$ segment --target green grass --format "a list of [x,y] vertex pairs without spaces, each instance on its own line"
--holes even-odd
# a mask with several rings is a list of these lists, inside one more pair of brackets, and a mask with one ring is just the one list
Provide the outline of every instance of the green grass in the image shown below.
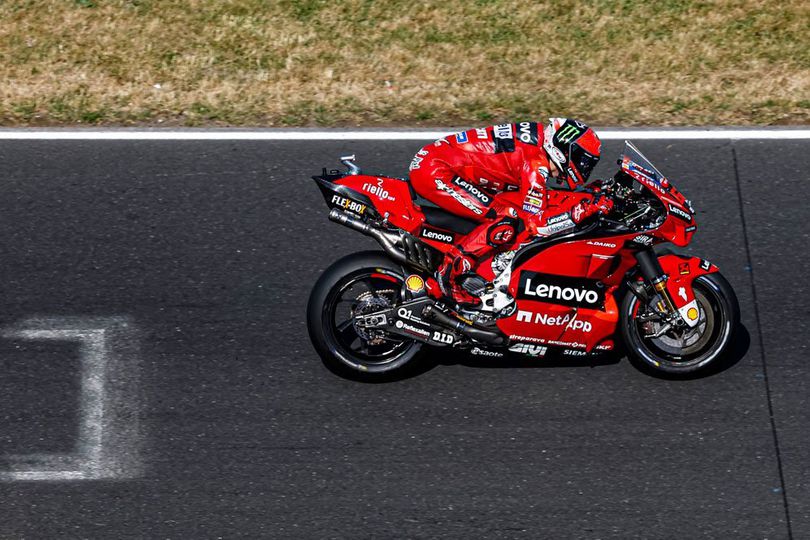
[[706,0],[702,1],[563,0],[542,2],[469,0],[422,1],[228,0],[13,0],[0,3],[0,123],[7,125],[121,124],[313,126],[318,125],[469,125],[503,120],[570,115],[601,125],[804,124],[810,122],[810,3],[803,1]]

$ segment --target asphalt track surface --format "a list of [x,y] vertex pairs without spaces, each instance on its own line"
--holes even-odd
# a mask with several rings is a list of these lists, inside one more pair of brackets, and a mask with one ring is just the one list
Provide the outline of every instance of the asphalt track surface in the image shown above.
[[[139,369],[115,382],[135,395],[140,441],[121,451],[137,454],[139,463],[127,480],[0,481],[0,537],[165,538],[265,537],[418,538],[810,538],[810,460],[807,250],[810,231],[806,190],[810,160],[809,141],[645,141],[638,145],[696,205],[699,228],[690,250],[718,264],[740,297],[743,327],[732,363],[720,373],[692,381],[668,381],[643,375],[624,359],[602,365],[507,365],[434,355],[432,369],[397,383],[370,385],[341,380],[323,367],[308,342],[304,318],[306,298],[315,279],[335,258],[375,244],[327,220],[322,198],[308,177],[351,152],[366,169],[403,175],[418,141],[272,142],[3,141],[0,145],[0,245],[4,328],[18,327],[34,316],[47,327],[103,318],[130,321],[129,361]],[[72,451],[80,420],[80,352],[75,344],[8,338],[0,339],[0,456]],[[605,155],[616,156],[622,144],[610,141]],[[596,174],[609,174],[612,158],[604,160]]]

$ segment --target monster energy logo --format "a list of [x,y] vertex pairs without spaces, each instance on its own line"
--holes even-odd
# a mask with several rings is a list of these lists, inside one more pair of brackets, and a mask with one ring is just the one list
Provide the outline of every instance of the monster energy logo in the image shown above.
[[557,134],[557,138],[560,143],[566,144],[577,138],[581,133],[579,128],[572,124],[565,124],[560,130]]

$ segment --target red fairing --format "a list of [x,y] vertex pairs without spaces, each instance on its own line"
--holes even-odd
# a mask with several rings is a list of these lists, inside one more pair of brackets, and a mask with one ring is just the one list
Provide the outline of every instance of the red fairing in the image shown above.
[[635,260],[625,246],[634,236],[630,234],[598,239],[586,239],[562,243],[540,251],[518,267],[512,274],[509,291],[517,300],[517,308],[511,316],[498,321],[498,327],[514,341],[589,351],[598,350],[611,350],[619,316],[617,303],[614,296],[628,271],[635,265]]
[[389,214],[389,221],[394,225],[416,235],[424,222],[424,216],[412,199],[408,185],[405,180],[380,176],[374,176],[362,175],[349,175],[337,180],[336,184],[348,187],[355,191],[368,197],[373,202],[374,206],[381,215]]
[[670,182],[656,171],[649,170],[636,163],[628,156],[624,156],[621,165],[623,171],[646,187],[659,198],[668,214],[666,221],[656,229],[656,233],[661,239],[682,247],[688,245],[697,227],[689,201]]
[[707,260],[694,257],[668,254],[659,257],[659,261],[668,278],[666,285],[676,307],[680,309],[695,299],[692,287],[692,282],[699,276],[716,272],[718,268]]

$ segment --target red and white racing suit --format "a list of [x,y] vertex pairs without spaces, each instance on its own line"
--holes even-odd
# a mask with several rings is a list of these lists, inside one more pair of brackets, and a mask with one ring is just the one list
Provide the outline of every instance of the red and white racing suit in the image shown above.
[[[600,210],[600,205],[591,203],[592,193],[553,189],[549,186],[550,170],[548,157],[543,147],[543,125],[533,122],[522,122],[473,129],[445,137],[422,148],[415,156],[410,166],[410,182],[419,195],[452,213],[482,223],[459,241],[449,255],[448,263],[454,261],[452,276],[470,270],[474,263],[498,248],[504,248],[515,241],[524,224],[529,236],[545,236],[565,231]],[[467,261],[461,268],[458,261]]]

